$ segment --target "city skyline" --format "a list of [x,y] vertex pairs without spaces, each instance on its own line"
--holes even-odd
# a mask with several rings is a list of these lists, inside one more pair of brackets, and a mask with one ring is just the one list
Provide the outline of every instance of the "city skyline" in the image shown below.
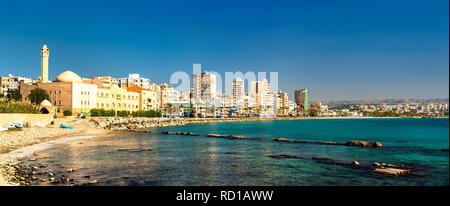
[[[197,2],[172,6],[159,2],[150,8],[148,4],[141,5],[113,3],[98,13],[94,12],[102,5],[95,4],[85,10],[78,6],[63,5],[56,3],[47,6],[37,5],[31,2],[26,5],[12,3],[0,10],[3,25],[0,29],[1,56],[0,77],[9,74],[34,78],[38,76],[40,58],[36,51],[45,41],[52,49],[49,65],[49,80],[66,70],[71,70],[83,77],[102,76],[124,77],[131,73],[138,73],[154,82],[168,84],[171,73],[178,71],[190,72],[193,63],[205,64],[205,70],[212,70],[220,73],[241,71],[268,72],[274,71],[279,72],[279,88],[292,97],[295,89],[308,88],[311,92],[311,100],[344,100],[392,98],[431,98],[448,97],[448,17],[448,2],[421,3],[417,2],[390,3],[388,8],[383,8],[384,2],[374,5],[367,3],[355,2],[350,9],[337,5],[320,5],[302,2],[290,2],[270,8],[266,1],[255,6],[249,3],[236,3],[239,8],[220,3]],[[333,20],[333,13],[341,10],[349,13]],[[217,8],[225,6],[231,11],[228,18],[222,17],[227,13],[222,9],[217,14]],[[170,9],[172,16],[157,12],[158,8]],[[119,19],[116,15],[118,11],[125,13]],[[325,12],[321,17],[317,15],[318,10]],[[313,6],[314,12],[304,11]],[[246,11],[253,13],[253,18],[247,15]],[[209,16],[208,21],[201,15]],[[145,11],[155,9],[154,13]],[[90,17],[96,20],[89,22]],[[181,20],[186,15],[190,17]]]

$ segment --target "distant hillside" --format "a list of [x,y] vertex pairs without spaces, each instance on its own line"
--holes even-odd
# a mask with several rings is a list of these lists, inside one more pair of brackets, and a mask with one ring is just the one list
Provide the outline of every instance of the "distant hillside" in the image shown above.
[[379,99],[351,100],[345,100],[327,101],[323,101],[322,104],[332,105],[335,104],[383,104],[381,103],[390,104],[395,104],[416,103],[447,103],[449,102],[449,98],[436,98],[430,99],[410,98],[405,98],[401,99]]

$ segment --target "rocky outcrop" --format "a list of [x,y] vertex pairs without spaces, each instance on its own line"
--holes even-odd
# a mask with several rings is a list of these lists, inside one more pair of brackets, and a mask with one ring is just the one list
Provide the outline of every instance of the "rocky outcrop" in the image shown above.
[[277,141],[290,142],[290,140],[286,138],[280,137],[273,139],[273,141]]
[[165,118],[155,118],[133,117],[129,117],[125,118],[121,117],[111,117],[107,118],[101,117],[94,117],[89,119],[89,120],[95,127],[100,128],[112,130],[121,130],[123,131],[149,128],[158,127],[174,126],[183,125],[187,123],[183,119]]
[[279,159],[303,159],[303,157],[301,157],[285,154],[278,154],[274,155],[268,155],[268,157]]
[[290,140],[286,138],[280,137],[276,137],[278,138],[274,138],[273,141],[284,142],[300,143],[317,144],[336,145],[354,146],[363,147],[369,147],[373,148],[382,147],[382,144],[379,142],[371,142],[359,141],[355,140],[349,141],[345,143],[332,142],[330,141],[324,142],[314,141],[294,140]]
[[226,135],[212,134],[208,134],[205,136],[209,137],[222,138],[237,139],[244,139],[244,137],[240,135]]
[[346,145],[349,146],[366,147],[374,147],[374,148],[378,147],[382,147],[382,144],[379,142],[369,142],[353,140],[351,141],[346,142]]
[[241,135],[230,135],[228,136],[227,137],[227,138],[234,139],[243,139],[245,138]]
[[350,164],[354,167],[359,167],[360,165],[361,164],[357,161],[354,161]]
[[410,174],[411,174],[411,170],[407,169],[403,169],[393,168],[388,167],[386,168],[376,168],[372,171],[375,173],[379,173],[387,175],[398,176],[406,176]]

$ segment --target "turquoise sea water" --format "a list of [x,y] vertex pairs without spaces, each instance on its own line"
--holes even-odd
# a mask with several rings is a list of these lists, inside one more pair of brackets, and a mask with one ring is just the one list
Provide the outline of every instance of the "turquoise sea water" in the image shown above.
[[[449,119],[318,119],[316,120],[303,120],[240,122],[193,124],[182,126],[150,129],[156,134],[138,134],[114,137],[96,138],[59,145],[45,151],[52,158],[42,160],[49,164],[48,170],[63,174],[66,168],[76,168],[76,172],[69,174],[77,180],[84,180],[82,176],[89,175],[99,181],[101,185],[278,185],[440,185],[449,185],[449,152],[440,150],[449,147]],[[338,165],[323,164],[311,159],[311,157],[324,157],[346,162],[356,161],[370,165],[375,161],[396,164],[402,164],[413,167],[424,177],[393,177],[375,174],[368,170],[364,170]],[[331,145],[303,144],[271,141],[276,137],[283,137],[295,140],[326,141],[343,142],[350,140],[379,141],[383,144],[383,148],[365,148]],[[202,136],[166,135],[158,134],[162,131],[183,131],[204,134],[210,133],[244,135],[247,139],[242,140],[236,139],[211,138]],[[272,154],[286,154],[304,157],[304,159],[275,159],[266,156]],[[134,152],[130,151],[117,151],[123,148],[138,148],[142,149],[153,148],[153,151]]]

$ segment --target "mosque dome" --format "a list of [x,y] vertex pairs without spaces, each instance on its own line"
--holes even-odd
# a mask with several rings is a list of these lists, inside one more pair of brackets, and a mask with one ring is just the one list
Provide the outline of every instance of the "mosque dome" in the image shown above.
[[55,79],[59,82],[68,82],[81,83],[82,81],[81,77],[79,76],[75,73],[71,71],[66,71],[62,73]]
[[46,99],[44,100],[39,104],[43,107],[51,107],[52,106],[50,102]]

